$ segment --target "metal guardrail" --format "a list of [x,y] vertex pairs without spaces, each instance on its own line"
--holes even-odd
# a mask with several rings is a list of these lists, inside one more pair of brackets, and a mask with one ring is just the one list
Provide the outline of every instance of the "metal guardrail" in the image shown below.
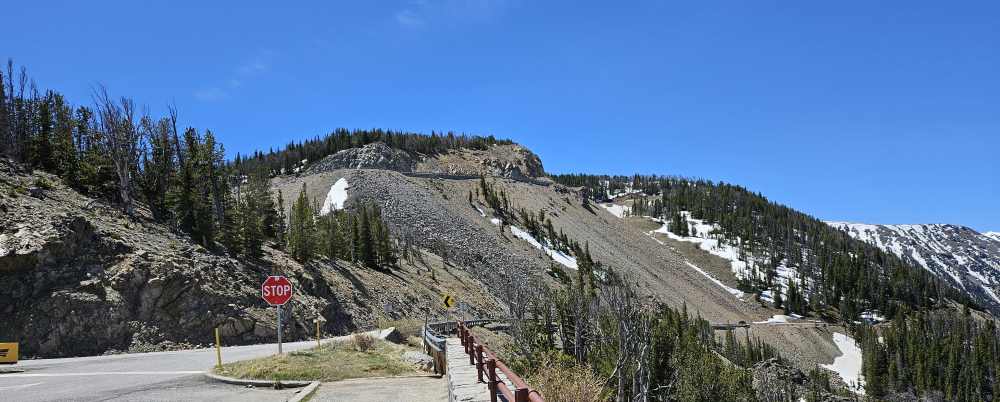
[[[458,321],[456,324],[462,345],[469,356],[470,365],[476,365],[479,382],[486,382],[490,392],[491,402],[497,402],[498,393],[503,395],[506,401],[521,402],[544,402],[542,395],[536,390],[529,388],[526,382],[499,360],[494,353],[484,345],[476,342],[475,337],[464,322]],[[506,383],[498,380],[497,375],[498,368],[513,385],[515,389],[510,389]],[[487,379],[484,381],[484,374]]]
[[426,353],[433,358],[434,366],[434,372],[437,374],[445,374],[447,369],[446,348],[446,338],[432,327],[436,324],[425,323],[422,329],[422,337]]

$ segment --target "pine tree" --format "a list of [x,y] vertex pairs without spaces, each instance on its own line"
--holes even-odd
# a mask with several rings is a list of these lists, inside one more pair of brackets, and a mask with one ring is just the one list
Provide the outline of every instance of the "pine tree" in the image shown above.
[[79,172],[80,168],[79,164],[78,151],[73,140],[73,130],[76,124],[73,119],[72,111],[66,103],[61,95],[57,94],[54,97],[54,117],[55,119],[53,153],[55,173],[62,177],[69,186],[76,187],[79,185]]
[[44,170],[55,173],[55,165],[52,155],[53,150],[51,145],[53,126],[51,107],[51,99],[53,95],[50,91],[45,97],[37,102],[38,109],[35,118],[34,127],[35,125],[34,142],[32,149],[32,165]]
[[[280,249],[284,248],[286,241],[287,225],[285,215],[286,217],[283,195],[279,188],[277,197],[278,199],[277,209],[272,211],[274,223],[274,227],[273,231],[277,246]],[[257,169],[262,171],[264,169]]]
[[317,237],[315,229],[315,215],[308,199],[306,186],[304,182],[299,196],[293,204],[290,216],[288,239],[288,250],[292,257],[301,262],[306,262],[312,259],[317,251],[316,242]]
[[359,261],[365,266],[371,268],[378,268],[377,257],[372,234],[372,220],[369,216],[368,208],[362,206],[359,212],[359,239]]

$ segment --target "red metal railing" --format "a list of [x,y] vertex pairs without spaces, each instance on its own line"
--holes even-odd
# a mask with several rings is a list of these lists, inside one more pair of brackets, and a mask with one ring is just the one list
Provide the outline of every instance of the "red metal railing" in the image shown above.
[[[536,390],[531,390],[524,381],[501,361],[495,355],[487,346],[477,342],[474,336],[462,321],[458,321],[457,326],[460,339],[465,352],[469,357],[470,365],[476,365],[478,382],[485,382],[490,390],[491,402],[497,402],[497,393],[503,394],[507,401],[520,402],[544,402],[542,395]],[[498,379],[497,370],[502,371],[514,386],[513,390],[505,383]]]

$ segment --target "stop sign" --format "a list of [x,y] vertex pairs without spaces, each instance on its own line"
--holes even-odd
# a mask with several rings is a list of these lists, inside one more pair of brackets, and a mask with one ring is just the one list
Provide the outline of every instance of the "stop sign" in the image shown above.
[[286,304],[290,299],[292,295],[292,288],[291,284],[287,278],[283,276],[269,276],[263,283],[261,287],[262,298],[270,305],[275,306]]

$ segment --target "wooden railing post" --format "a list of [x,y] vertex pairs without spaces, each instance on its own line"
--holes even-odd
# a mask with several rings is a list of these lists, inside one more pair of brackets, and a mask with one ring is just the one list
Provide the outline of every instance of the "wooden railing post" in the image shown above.
[[479,382],[484,382],[483,371],[483,345],[476,345],[475,356],[476,354],[476,365],[478,377],[477,378]]
[[458,333],[462,347],[466,345],[466,341],[464,327],[461,322],[457,322]]
[[488,387],[490,394],[491,402],[497,402],[497,392],[496,363],[493,358],[488,358],[486,362],[488,382]]
[[475,355],[474,351],[475,343],[475,339],[472,335],[469,338],[469,347],[467,348],[467,352],[469,356],[469,364],[474,366],[475,362]]
[[519,388],[514,391],[515,398],[515,402],[528,402],[529,389],[525,388]]

